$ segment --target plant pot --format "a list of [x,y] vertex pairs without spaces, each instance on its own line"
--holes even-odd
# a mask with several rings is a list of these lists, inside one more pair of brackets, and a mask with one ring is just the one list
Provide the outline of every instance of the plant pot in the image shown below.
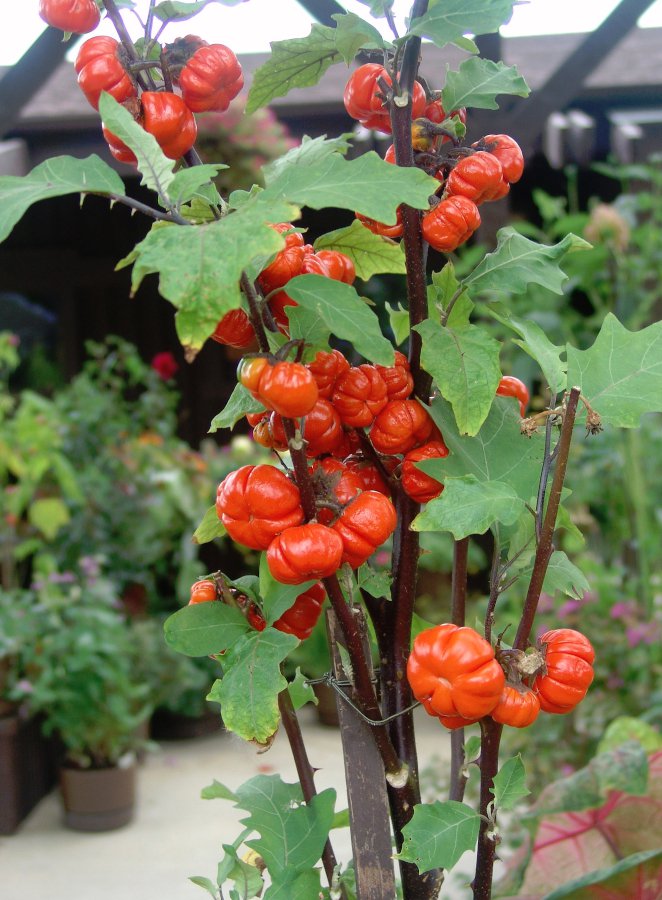
[[133,757],[129,764],[99,769],[80,769],[64,766],[60,768],[60,785],[64,808],[64,824],[75,831],[97,832],[113,830],[127,825],[132,819],[135,807],[136,783],[136,763]]
[[318,701],[316,708],[318,720],[322,724],[332,727],[339,727],[339,720],[336,702],[336,691],[329,685],[323,682],[311,685]]
[[150,727],[150,736],[155,741],[186,740],[209,735],[217,732],[222,729],[222,718],[218,709],[205,711],[202,716],[194,717],[172,712],[166,709],[157,709],[152,717]]
[[35,806],[55,786],[58,760],[55,740],[44,738],[41,732],[41,720],[37,718],[24,718],[17,714],[0,718],[0,835],[11,835]]

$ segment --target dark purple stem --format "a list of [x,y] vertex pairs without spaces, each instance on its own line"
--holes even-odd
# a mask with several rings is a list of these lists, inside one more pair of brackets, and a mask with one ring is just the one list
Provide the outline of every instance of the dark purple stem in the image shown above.
[[499,747],[503,726],[486,716],[481,722],[481,745],[480,768],[481,775],[479,812],[482,816],[478,840],[475,876],[472,886],[474,900],[490,900],[491,896],[496,844],[493,834],[493,821],[488,814],[489,804],[494,801],[493,790],[494,778],[498,771]]

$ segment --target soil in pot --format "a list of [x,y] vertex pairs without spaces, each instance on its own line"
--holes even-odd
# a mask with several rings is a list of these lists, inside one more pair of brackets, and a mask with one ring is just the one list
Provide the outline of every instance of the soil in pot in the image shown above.
[[127,825],[132,819],[135,807],[136,789],[136,762],[133,757],[128,764],[100,769],[82,769],[65,766],[60,769],[60,784],[64,808],[64,823],[67,827],[81,831],[96,832],[113,830]]

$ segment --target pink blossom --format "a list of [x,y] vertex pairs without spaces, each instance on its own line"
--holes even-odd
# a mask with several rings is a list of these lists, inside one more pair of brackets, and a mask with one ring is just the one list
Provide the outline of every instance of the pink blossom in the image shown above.
[[631,600],[627,601],[618,601],[611,607],[610,616],[613,619],[619,619],[634,615],[636,612],[636,604]]
[[172,379],[179,369],[179,366],[172,353],[165,351],[155,355],[152,359],[150,364],[152,369],[156,371],[160,378],[165,381]]

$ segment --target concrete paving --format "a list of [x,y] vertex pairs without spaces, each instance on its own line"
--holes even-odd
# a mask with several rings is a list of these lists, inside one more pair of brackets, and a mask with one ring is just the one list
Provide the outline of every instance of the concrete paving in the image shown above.
[[[0,900],[197,900],[209,895],[187,880],[190,875],[202,875],[214,879],[222,843],[232,842],[240,832],[239,818],[246,814],[225,800],[202,801],[199,791],[216,779],[232,789],[259,772],[280,774],[286,782],[296,781],[296,774],[286,737],[281,730],[269,751],[262,754],[233,736],[223,732],[189,741],[161,743],[140,767],[138,805],[134,821],[124,829],[98,834],[79,833],[62,827],[60,801],[57,790],[42,801],[13,836],[0,838]],[[315,778],[318,789],[334,787],[338,794],[336,809],[345,808],[344,775],[339,730],[318,724],[314,710],[310,706],[299,712],[311,763],[319,770]],[[420,709],[416,711],[418,748],[422,771],[432,800],[434,784],[447,768],[450,743],[448,733]],[[472,855],[466,853],[441,893],[442,899],[467,900],[472,895],[466,885]],[[348,830],[332,831],[332,840],[337,857],[345,862],[352,857]]]

